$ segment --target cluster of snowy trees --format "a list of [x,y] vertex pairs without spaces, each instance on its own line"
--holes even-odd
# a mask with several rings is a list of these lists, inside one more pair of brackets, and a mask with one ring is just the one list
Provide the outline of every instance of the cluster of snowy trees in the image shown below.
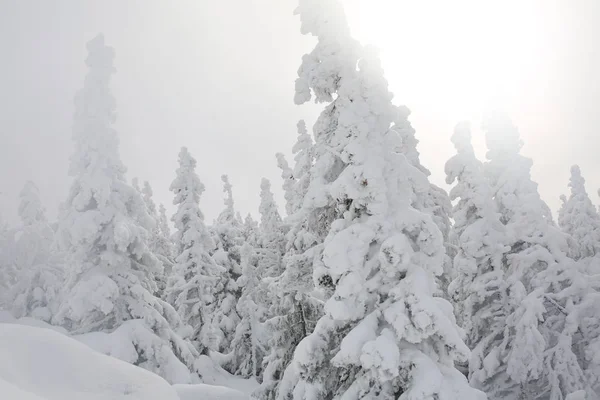
[[429,182],[429,172],[420,162],[408,108],[395,105],[376,52],[353,39],[338,0],[301,0],[297,8],[302,32],[318,39],[315,48],[303,57],[295,85],[297,105],[313,99],[324,107],[310,134],[304,121],[299,121],[291,166],[282,154],[276,155],[285,195],[285,217],[281,216],[268,180],[260,182],[260,221],[239,217],[227,175],[223,176],[224,208],[212,225],[207,225],[198,202],[205,189],[199,178],[197,162],[187,148],[182,148],[171,189],[177,209],[172,217],[173,235],[163,205],[156,206],[150,184],[128,183],[118,149],[118,133],[113,129],[116,103],[109,90],[114,54],[100,35],[88,43],[87,74],[83,89],[76,95],[71,166],[72,186],[55,225],[48,222],[36,185],[28,181],[21,193],[21,227],[0,226],[0,291],[2,307],[19,317],[34,317],[65,328],[74,336],[96,332],[115,334],[132,350],[131,361],[176,383],[202,381],[200,361],[208,359],[231,373],[259,381],[255,399],[308,400],[333,399],[531,399],[600,398],[600,215],[587,194],[579,167],[571,168],[570,197],[565,197],[556,224],[530,176],[532,161],[522,155],[518,130],[503,113],[486,117],[487,162],[480,162],[473,153],[469,123],[458,123],[451,139],[457,153],[445,165],[450,194]]

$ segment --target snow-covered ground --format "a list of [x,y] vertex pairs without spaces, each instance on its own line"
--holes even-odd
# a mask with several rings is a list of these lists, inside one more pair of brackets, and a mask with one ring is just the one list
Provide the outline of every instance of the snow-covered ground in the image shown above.
[[238,400],[249,399],[248,395],[257,385],[255,381],[233,377],[219,368],[215,368],[208,356],[199,359],[199,366],[203,373],[204,384],[171,386],[167,381],[155,374],[94,350],[80,340],[66,335],[64,331],[30,318],[14,319],[8,313],[0,312],[0,399],[5,400],[171,400]]
[[62,400],[178,400],[178,395],[174,388],[160,377],[142,369],[94,351],[73,339],[52,330],[10,323],[0,325],[0,388],[4,393],[0,392],[0,398],[7,400],[21,400],[26,392],[31,399]]

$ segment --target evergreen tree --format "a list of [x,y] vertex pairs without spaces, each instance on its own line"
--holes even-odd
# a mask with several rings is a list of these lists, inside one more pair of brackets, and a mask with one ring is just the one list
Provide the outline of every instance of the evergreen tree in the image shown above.
[[159,207],[159,228],[162,235],[164,237],[170,240],[171,240],[171,232],[170,228],[168,224],[168,219],[166,215],[166,209],[162,203],[161,203]]
[[[166,215],[159,215],[153,199],[153,191],[149,183],[146,180],[141,191],[147,212],[154,222],[150,235],[149,247],[152,252],[158,259],[162,267],[162,271],[155,275],[157,290],[155,294],[159,297],[164,297],[168,278],[171,274],[173,266],[173,245],[170,239],[170,234],[168,226],[166,223]],[[164,213],[164,208],[161,204],[163,208],[160,213]]]
[[246,242],[241,249],[241,260],[242,274],[237,282],[241,288],[241,296],[237,304],[237,311],[242,319],[237,325],[231,346],[232,350],[231,358],[235,367],[232,372],[247,378],[250,377],[259,378],[261,374],[264,349],[260,341],[262,332],[261,321],[264,317],[266,312],[262,306],[262,301],[258,298],[262,293],[259,273],[253,248]]
[[[144,201],[148,213],[154,220],[158,221],[158,216],[156,206],[152,197],[153,195],[153,191],[148,181],[144,181],[143,188],[139,191],[142,193],[142,197]],[[155,225],[158,227],[158,224]]]
[[40,200],[38,188],[33,182],[27,181],[20,195],[19,213],[22,222],[22,226],[19,232],[19,237],[15,244],[15,265],[18,272],[18,280],[12,289],[11,302],[13,315],[18,318],[26,316],[31,316],[48,322],[57,311],[58,301],[58,295],[64,279],[60,256],[54,246],[54,232],[47,220],[44,209]]
[[10,294],[12,293],[12,288],[16,281],[18,276],[14,261],[14,234],[3,220],[0,214],[0,309],[6,309],[10,308],[11,304]]
[[578,166],[575,165],[571,167],[571,176],[569,185],[571,193],[568,199],[564,198],[558,220],[560,228],[572,238],[572,243],[576,246],[574,252],[578,258],[585,259],[600,253],[600,216],[596,208],[592,203],[585,189],[585,181]]
[[271,190],[271,184],[267,179],[263,178],[261,182],[261,187],[259,212],[261,217],[259,227],[257,249],[259,253],[259,269],[267,276],[277,276],[281,274],[283,265],[282,258],[285,252],[285,229]]
[[454,367],[455,361],[467,359],[468,349],[460,339],[450,304],[445,300],[433,297],[435,285],[434,276],[441,275],[444,252],[442,234],[430,217],[410,206],[416,187],[423,191],[428,183],[425,175],[409,164],[405,156],[398,152],[400,138],[390,127],[397,114],[377,57],[350,38],[341,6],[335,1],[302,0],[297,11],[301,17],[303,33],[311,33],[320,39],[314,51],[303,58],[296,87],[296,99],[302,102],[311,99],[311,90],[319,101],[330,102],[320,119],[337,122],[329,132],[329,148],[322,147],[319,137],[315,146],[315,167],[305,204],[316,201],[314,185],[321,186],[320,204],[332,206],[334,217],[321,253],[315,263],[314,277],[317,282],[330,286],[334,294],[325,302],[325,314],[318,322],[313,332],[300,343],[280,385],[278,397],[300,399],[347,399],[486,398],[482,393],[470,388],[465,378]]
[[294,202],[294,191],[293,193],[295,183],[292,169],[290,168],[288,163],[285,157],[282,153],[277,153],[276,155],[278,166],[281,170],[281,176],[283,180],[283,184],[282,187],[284,191],[284,197],[286,201],[285,209],[288,216],[292,214],[294,209],[293,200]]
[[[221,176],[224,185],[223,190],[226,196],[224,202],[225,208],[219,215],[212,228],[212,234],[214,238],[215,246],[213,257],[217,264],[223,268],[221,279],[224,288],[216,294],[216,310],[211,316],[211,324],[219,328],[222,333],[219,346],[213,350],[226,354],[231,354],[231,342],[235,335],[236,327],[240,322],[240,317],[236,309],[238,300],[240,296],[240,290],[236,282],[242,273],[240,250],[243,242],[241,221],[237,217],[235,212],[232,187],[226,174]],[[225,368],[233,372],[239,369],[236,359],[229,357],[227,362],[223,364]]]
[[498,354],[506,354],[507,344],[506,318],[511,314],[507,296],[508,285],[505,279],[505,271],[504,258],[509,249],[505,244],[507,240],[505,229],[496,210],[491,190],[483,172],[483,164],[476,158],[471,142],[470,126],[466,123],[460,123],[455,129],[452,140],[457,152],[445,165],[447,184],[457,183],[450,192],[450,196],[453,201],[458,200],[453,211],[455,223],[454,230],[458,237],[458,252],[454,259],[454,266],[456,277],[449,286],[449,293],[454,304],[458,322],[466,330],[466,343],[473,352],[469,364],[468,373],[471,384],[487,393],[493,398],[504,398],[503,385],[509,380],[506,363],[498,360]]
[[568,248],[566,236],[557,229],[550,218],[549,208],[540,198],[537,187],[530,177],[531,160],[519,154],[522,144],[518,131],[509,118],[502,114],[493,114],[486,121],[486,140],[488,148],[486,172],[492,187],[501,220],[505,224],[511,249],[507,257],[507,281],[509,285],[509,302],[512,314],[507,317],[506,322],[508,334],[506,351],[487,354],[484,364],[491,365],[506,364],[510,380],[495,388],[496,394],[490,398],[521,398],[562,399],[570,393],[580,390],[586,390],[591,394],[590,384],[585,373],[584,356],[575,345],[580,328],[589,311],[586,300],[596,292],[583,275],[580,266],[567,257]]
[[248,244],[253,247],[256,247],[258,240],[258,222],[252,218],[251,214],[247,214],[242,227],[242,235],[244,242]]
[[291,361],[296,347],[300,341],[313,331],[316,322],[322,314],[322,296],[315,291],[312,279],[313,258],[321,251],[325,233],[318,234],[318,223],[322,214],[322,209],[309,209],[313,206],[304,207],[304,201],[310,182],[310,172],[313,162],[313,143],[304,123],[301,119],[298,123],[298,139],[292,150],[295,155],[291,179],[286,168],[282,175],[286,184],[286,208],[288,217],[285,223],[290,229],[286,236],[286,245],[283,260],[285,267],[283,273],[274,279],[265,281],[266,291],[272,293],[268,315],[264,325],[269,339],[264,345],[269,350],[264,359],[263,381],[253,395],[257,399],[272,399],[276,398],[283,373]]
[[217,294],[223,290],[223,276],[225,269],[215,263],[209,253],[214,247],[214,243],[204,223],[204,217],[199,206],[200,195],[204,192],[204,187],[195,171],[196,161],[184,146],[179,153],[179,167],[176,172],[176,177],[169,188],[175,195],[173,203],[178,208],[172,219],[176,230],[174,237],[177,247],[177,254],[167,289],[167,301],[175,307],[187,325],[193,328],[190,338],[202,354],[212,350],[218,350],[224,335],[220,328],[210,323],[217,307]]
[[106,46],[102,34],[87,43],[88,55],[86,63],[89,68],[84,87],[77,95],[75,101],[76,110],[73,131],[75,151],[71,158],[70,173],[74,180],[61,217],[61,240],[67,251],[68,278],[62,303],[54,321],[75,333],[120,331],[119,336],[130,341],[129,345],[136,353],[135,364],[159,374],[171,382],[192,382],[192,377],[188,369],[192,369],[197,354],[193,347],[176,333],[183,326],[174,309],[153,295],[155,291],[154,274],[160,272],[160,264],[147,245],[152,223],[140,194],[124,180],[125,169],[118,154],[118,138],[113,126],[115,119],[115,101],[109,90],[110,78],[115,70],[113,66],[114,50]]
[[308,134],[304,120],[300,120],[297,124],[298,136],[297,141],[292,148],[294,156],[294,165],[291,169],[282,153],[277,154],[278,165],[282,172],[283,186],[286,202],[286,212],[288,216],[293,216],[302,208],[304,199],[307,192],[310,179],[310,170],[312,166],[314,158],[312,153],[313,149],[313,142],[311,136]]
[[297,141],[292,149],[295,163],[293,170],[294,183],[293,190],[292,213],[297,213],[303,206],[303,202],[309,187],[310,181],[310,172],[314,161],[313,148],[313,141],[307,130],[305,122],[301,120],[297,123],[298,136]]

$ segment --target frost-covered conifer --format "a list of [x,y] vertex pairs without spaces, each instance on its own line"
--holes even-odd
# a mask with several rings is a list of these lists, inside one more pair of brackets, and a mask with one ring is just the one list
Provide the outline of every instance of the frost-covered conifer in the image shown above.
[[592,203],[585,189],[585,181],[578,166],[575,165],[571,167],[571,176],[569,184],[571,193],[568,199],[564,199],[559,215],[558,223],[563,232],[567,233],[573,239],[572,243],[576,246],[575,253],[577,257],[583,259],[594,256],[600,253],[600,216],[596,208]]
[[67,251],[68,278],[60,309],[53,320],[75,333],[118,331],[123,340],[130,341],[127,345],[137,352],[137,356],[129,355],[135,364],[159,374],[171,382],[192,382],[190,371],[197,355],[192,345],[181,338],[177,331],[183,328],[175,309],[151,294],[155,291],[154,274],[160,273],[160,264],[148,247],[149,234],[153,221],[148,215],[141,194],[127,183],[124,176],[125,170],[118,153],[118,138],[113,126],[115,119],[115,101],[110,92],[110,79],[115,70],[113,65],[114,49],[105,46],[102,34],[87,43],[88,55],[86,63],[89,68],[83,89],[76,96],[73,135],[76,150],[71,158],[70,171],[73,183],[62,213],[60,226],[61,240]]
[[174,267],[167,286],[167,301],[175,307],[187,325],[192,327],[191,339],[202,353],[218,349],[224,335],[220,327],[212,324],[212,317],[216,310],[217,294],[224,290],[222,277],[226,269],[217,265],[209,253],[214,247],[214,243],[204,223],[204,217],[199,206],[200,197],[204,190],[204,186],[195,171],[196,161],[184,146],[179,153],[179,167],[176,172],[176,177],[169,188],[175,195],[173,203],[178,208],[172,219],[176,230],[174,237],[177,246]]
[[40,200],[38,188],[33,182],[27,181],[20,195],[19,214],[23,225],[19,230],[14,252],[14,261],[18,274],[18,280],[12,289],[11,302],[13,315],[18,318],[26,316],[31,316],[48,322],[56,312],[59,300],[58,295],[63,283],[64,274],[61,257],[54,245],[54,232],[47,220],[44,209]]
[[264,353],[264,348],[260,342],[262,331],[261,321],[265,316],[266,311],[263,307],[258,297],[262,294],[260,278],[253,248],[247,242],[240,249],[242,274],[237,282],[241,289],[241,296],[237,304],[237,311],[242,320],[237,324],[231,346],[232,352],[230,356],[233,369],[232,373],[246,377],[252,377],[259,378],[262,370],[262,360]]
[[3,220],[0,214],[0,309],[6,309],[10,307],[11,300],[10,297],[12,287],[17,280],[17,271],[14,262],[14,235]]
[[457,152],[446,164],[445,168],[447,184],[457,183],[450,192],[450,196],[453,201],[458,200],[453,210],[454,220],[454,230],[458,238],[458,252],[454,259],[455,279],[449,284],[449,293],[455,306],[455,312],[460,326],[466,330],[466,343],[472,351],[468,369],[471,384],[487,393],[494,394],[508,379],[506,363],[499,360],[498,354],[506,353],[506,318],[511,313],[507,299],[508,286],[505,280],[505,271],[504,258],[509,249],[505,244],[507,240],[505,229],[496,210],[491,188],[484,176],[482,163],[476,158],[471,142],[470,127],[468,123],[461,123],[456,126],[452,139]]
[[153,195],[153,191],[151,186],[148,181],[144,181],[144,185],[141,191],[143,199],[147,209],[148,213],[153,219],[158,220],[158,216],[156,206],[152,197]]
[[[321,121],[337,121],[327,132],[330,146],[322,148],[319,137],[315,146],[316,159],[307,201],[333,207],[333,218],[322,252],[315,261],[314,281],[331,287],[333,294],[325,303],[325,314],[318,322],[313,332],[299,344],[278,391],[278,398],[311,399],[353,399],[368,398],[391,399],[473,399],[486,398],[482,393],[469,387],[465,377],[455,369],[454,363],[467,357],[469,352],[459,335],[450,304],[446,300],[433,297],[435,286],[434,276],[442,273],[444,251],[442,234],[430,216],[410,206],[416,188],[424,191],[428,184],[426,176],[410,164],[404,155],[398,152],[400,137],[390,127],[397,114],[377,57],[350,38],[344,14],[338,1],[302,0],[297,10],[302,22],[302,32],[315,34],[319,41],[314,51],[303,58],[296,87],[299,102],[308,101],[313,93],[318,101],[332,102],[320,117]],[[321,193],[317,200],[315,189],[318,185]]]
[[252,218],[251,214],[247,214],[243,224],[242,231],[242,236],[245,242],[249,244],[254,247],[257,245],[258,237],[257,239],[258,231],[258,222]]
[[283,258],[284,272],[275,278],[263,282],[267,293],[272,293],[270,301],[269,316],[264,324],[266,335],[269,339],[266,344],[268,351],[264,359],[263,381],[253,395],[257,399],[275,399],[284,370],[291,361],[296,347],[300,341],[313,331],[316,322],[322,314],[322,297],[315,292],[312,279],[313,259],[322,248],[321,244],[326,233],[322,231],[321,235],[316,234],[323,209],[311,209],[312,205],[304,208],[304,201],[310,182],[310,172],[313,162],[313,143],[304,123],[301,119],[298,123],[298,139],[292,150],[295,155],[291,179],[287,169],[282,169],[285,185],[287,219],[285,223],[290,228],[286,236],[285,254]]
[[266,276],[277,276],[281,274],[283,265],[282,258],[285,251],[285,230],[282,219],[272,193],[270,183],[267,179],[263,178],[261,182],[261,187],[259,211],[261,217],[259,226],[257,250],[259,253],[259,267]]
[[[555,226],[550,218],[549,208],[540,198],[537,188],[530,175],[532,161],[519,153],[522,146],[518,131],[509,118],[502,114],[493,114],[486,121],[486,140],[488,148],[486,170],[495,197],[495,201],[506,229],[511,248],[507,257],[507,281],[510,286],[508,303],[512,313],[507,319],[506,349],[486,356],[483,362],[486,371],[501,363],[506,363],[509,377],[502,385],[497,384],[491,398],[535,398],[562,399],[567,395],[578,390],[586,390],[591,394],[590,384],[585,371],[584,355],[575,343],[591,312],[588,299],[596,294],[596,288],[582,274],[582,267],[567,257],[568,248],[566,238]],[[480,382],[487,378],[482,374]]]
[[158,225],[162,236],[166,238],[172,243],[171,236],[171,231],[168,222],[168,218],[166,214],[166,209],[162,203],[159,206],[159,216]]
[[293,170],[294,184],[293,191],[292,212],[295,213],[303,207],[303,202],[309,187],[310,179],[310,172],[314,161],[313,148],[313,141],[307,130],[306,125],[304,120],[300,120],[297,124],[298,136],[297,141],[292,149],[295,161]]
[[310,179],[310,172],[313,162],[313,141],[307,131],[305,122],[301,119],[297,124],[298,136],[297,140],[292,149],[294,156],[294,163],[293,168],[289,166],[283,154],[277,153],[278,166],[282,171],[283,186],[286,202],[286,212],[288,216],[291,216],[299,211],[303,205],[304,198],[307,192]]
[[[166,219],[166,215],[159,215],[153,199],[153,191],[149,183],[146,180],[141,191],[145,205],[148,213],[154,222],[153,227],[150,232],[149,248],[158,259],[162,267],[162,272],[155,274],[157,290],[155,294],[159,297],[163,298],[168,278],[171,274],[173,265],[173,244],[171,240],[168,225],[164,226]],[[161,221],[163,217],[165,221]]]
[[294,205],[293,206],[294,198],[294,185],[295,183],[292,169],[290,168],[288,163],[285,157],[282,153],[277,153],[276,155],[278,166],[281,171],[281,176],[283,180],[283,184],[282,187],[284,191],[284,197],[286,201],[285,207],[287,215],[291,215],[293,213]]
[[[237,302],[240,296],[240,291],[236,282],[242,273],[240,264],[241,260],[240,250],[244,241],[241,222],[235,212],[232,188],[227,175],[222,175],[224,197],[225,209],[220,213],[211,230],[215,245],[212,255],[217,264],[223,268],[223,272],[221,276],[222,290],[216,293],[216,303],[215,310],[211,316],[210,324],[219,327],[222,333],[218,347],[212,349],[222,353],[231,353],[231,343],[236,331],[236,327],[241,320],[236,310]],[[238,367],[229,362],[229,366],[233,365],[232,370]]]

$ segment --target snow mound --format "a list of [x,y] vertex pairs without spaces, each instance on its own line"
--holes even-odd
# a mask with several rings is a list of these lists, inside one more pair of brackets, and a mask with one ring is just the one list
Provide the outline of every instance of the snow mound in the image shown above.
[[215,400],[248,400],[249,396],[237,390],[236,390],[221,386],[216,386],[204,384],[199,384],[191,385],[179,384],[173,386],[177,392],[181,400],[208,400],[206,399]]
[[94,351],[82,343],[52,330],[16,324],[5,323],[0,325],[0,399],[5,400],[154,400],[178,400],[179,398],[174,388],[160,377],[142,369]]
[[169,344],[161,340],[139,320],[131,320],[124,323],[111,333],[101,332],[94,332],[72,336],[76,340],[101,353],[131,364],[136,363],[139,357],[137,348],[143,348],[151,352],[153,360],[158,360],[158,365],[149,362],[137,364],[141,367],[161,376],[171,383],[189,384],[198,382],[183,363],[175,356]]
[[8,382],[7,382],[0,378],[0,394],[2,397],[2,399],[9,400],[44,400],[43,398],[31,393],[26,392],[22,390]]

